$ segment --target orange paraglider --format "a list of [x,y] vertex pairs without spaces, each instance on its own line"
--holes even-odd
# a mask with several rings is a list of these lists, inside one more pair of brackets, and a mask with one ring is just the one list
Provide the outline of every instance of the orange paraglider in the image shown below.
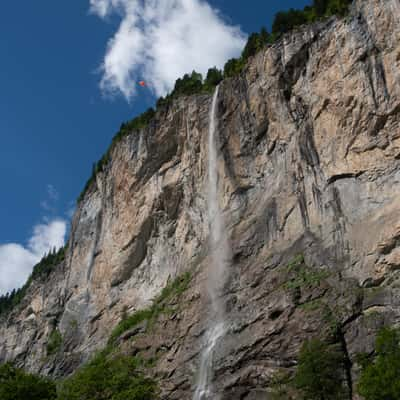
[[143,81],[139,81],[139,85],[143,87],[147,86],[145,85],[147,84]]

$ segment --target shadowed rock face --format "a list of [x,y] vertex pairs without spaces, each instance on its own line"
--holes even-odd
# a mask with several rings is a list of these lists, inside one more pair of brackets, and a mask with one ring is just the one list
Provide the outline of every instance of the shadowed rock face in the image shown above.
[[[230,327],[216,355],[214,387],[219,388],[222,399],[268,399],[272,378],[277,371],[293,372],[301,343],[309,337],[329,335],[333,325],[346,358],[346,378],[350,399],[360,369],[355,360],[356,352],[371,351],[376,331],[385,323],[400,323],[400,6],[397,0],[355,0],[350,16],[340,21],[333,18],[293,32],[252,59],[241,77],[222,82],[218,98],[219,196],[233,252],[230,275],[223,298]],[[67,257],[44,284],[32,286],[22,304],[0,326],[0,360],[11,359],[30,370],[57,376],[67,375],[104,344],[125,309],[132,312],[149,304],[169,280],[191,268],[195,275],[174,313],[161,316],[150,332],[123,339],[121,345],[126,350],[157,358],[152,373],[159,379],[164,399],[190,399],[194,390],[209,302],[205,283],[210,263],[207,254],[207,202],[208,118],[211,96],[205,95],[179,99],[167,110],[160,111],[148,128],[130,135],[114,148],[109,166],[78,207],[73,220]],[[46,343],[56,325],[64,338],[59,354],[46,356]]]

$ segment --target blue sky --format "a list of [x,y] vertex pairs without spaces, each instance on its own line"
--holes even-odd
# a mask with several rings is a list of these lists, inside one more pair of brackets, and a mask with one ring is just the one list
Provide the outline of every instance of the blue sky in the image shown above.
[[[90,12],[89,0],[69,1],[39,0],[41,1],[5,2],[0,13],[0,52],[1,56],[0,91],[0,172],[2,180],[2,188],[0,202],[0,247],[12,243],[27,247],[34,236],[34,229],[52,222],[69,220],[69,213],[91,170],[92,163],[100,158],[122,122],[130,119],[154,103],[154,96],[150,90],[141,90],[137,93],[130,92],[123,95],[114,80],[99,87],[105,73],[99,68],[107,57],[107,44],[119,28],[120,24],[129,13],[128,9],[99,10],[108,0],[91,0],[92,6],[97,4],[97,14]],[[270,28],[273,16],[277,11],[291,7],[301,8],[310,2],[305,0],[285,0],[277,1],[253,0],[246,2],[235,0],[209,0],[209,5],[220,10],[220,16],[227,25],[239,26],[242,34],[258,30],[264,25]],[[16,267],[6,258],[0,259],[0,281]],[[159,81],[154,81],[155,92],[160,93],[168,82],[168,76]],[[241,38],[236,37],[236,41],[230,49],[221,49],[221,55],[228,54],[237,48]],[[59,229],[56,244],[64,232]],[[137,73],[147,68],[141,65]],[[133,34],[126,38],[134,40]],[[118,0],[122,3],[130,0]]]

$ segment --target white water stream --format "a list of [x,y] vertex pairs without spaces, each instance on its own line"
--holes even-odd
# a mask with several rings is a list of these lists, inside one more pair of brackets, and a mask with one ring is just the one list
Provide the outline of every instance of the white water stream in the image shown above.
[[220,341],[226,332],[226,323],[225,319],[224,306],[221,300],[222,291],[226,280],[230,259],[230,249],[224,221],[219,204],[218,197],[218,172],[216,134],[218,127],[218,123],[216,115],[217,111],[217,104],[219,88],[217,87],[214,94],[210,111],[209,120],[208,154],[208,201],[207,205],[208,209],[209,239],[210,267],[208,273],[207,286],[211,302],[211,309],[205,339],[204,347],[202,351],[199,374],[196,390],[193,399],[196,400],[217,400],[218,398],[214,391],[212,383],[214,354]]

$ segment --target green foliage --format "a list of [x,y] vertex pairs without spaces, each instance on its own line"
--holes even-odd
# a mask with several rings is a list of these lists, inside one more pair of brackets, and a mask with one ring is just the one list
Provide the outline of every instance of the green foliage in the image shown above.
[[181,295],[186,291],[189,286],[192,277],[191,273],[187,271],[165,287],[164,288],[159,296],[155,302],[160,304],[175,296],[179,297]]
[[305,262],[304,255],[300,253],[296,256],[288,263],[287,268],[289,272],[296,268],[300,267],[300,266],[304,265]]
[[284,371],[278,371],[272,378],[270,383],[271,391],[271,396],[272,400],[287,400],[289,397],[289,389],[292,384],[290,374]]
[[324,18],[334,15],[338,15],[343,16],[347,13],[349,6],[352,2],[352,0],[314,0],[313,6],[306,6],[303,10],[293,9],[293,8],[286,11],[278,12],[275,17],[272,28],[272,37],[275,39],[299,26]]
[[243,50],[241,56],[243,60],[246,60],[253,56],[259,51],[263,49],[267,44],[269,39],[269,35],[266,29],[262,28],[260,32],[260,33],[251,33]]
[[109,339],[109,343],[114,343],[116,339],[118,339],[123,333],[145,321],[152,319],[155,315],[155,309],[152,308],[154,307],[151,307],[138,311],[133,314],[122,319],[114,329]]
[[164,98],[164,97],[159,98],[157,102],[157,108],[165,107],[171,104],[173,100],[182,96],[187,96],[196,94],[207,93],[212,92],[218,84],[222,81],[223,77],[222,72],[215,67],[208,69],[206,77],[204,80],[201,74],[194,71],[190,74],[186,74],[181,78],[176,81],[173,91]]
[[33,281],[43,281],[48,278],[48,277],[55,267],[59,265],[65,258],[66,247],[62,247],[57,251],[55,248],[42,258],[40,262],[35,265],[31,274],[24,286],[7,294],[0,296],[0,316],[7,314],[15,308],[21,302],[30,286]]
[[286,283],[286,288],[291,289],[299,288],[304,287],[309,287],[318,286],[322,280],[329,276],[329,271],[313,271],[305,267],[297,270],[297,276],[290,281]]
[[290,279],[285,285],[286,289],[297,289],[305,287],[309,287],[318,286],[322,280],[326,279],[329,275],[329,272],[325,270],[318,270],[312,269],[305,265],[304,258],[303,254],[299,254],[287,265],[287,270],[290,275]]
[[23,370],[16,368],[10,364],[5,364],[0,366],[0,400],[56,400],[56,387],[55,383],[48,379],[25,373]]
[[272,28],[272,33],[278,36],[286,33],[290,31],[297,26],[303,25],[308,22],[307,13],[300,10],[296,10],[291,8],[287,11],[278,12],[275,17]]
[[38,264],[34,266],[33,271],[31,276],[32,280],[45,279],[50,275],[55,266],[59,265],[65,258],[66,247],[62,247],[57,251],[55,248],[42,258],[42,259]]
[[267,45],[270,40],[270,36],[265,28],[262,28],[259,33],[252,33],[249,37],[245,46],[243,50],[240,58],[233,58],[227,61],[224,67],[224,78],[230,78],[238,75],[242,72],[245,65],[248,59],[253,56]]
[[47,355],[51,355],[58,352],[61,347],[63,340],[61,334],[58,329],[54,329],[51,333],[46,347],[47,353]]
[[317,339],[312,339],[304,343],[300,352],[298,366],[294,380],[295,385],[304,394],[304,399],[313,400],[330,400],[343,399],[344,363],[344,358],[342,353],[334,346],[329,346],[325,343]]
[[104,351],[99,353],[89,362],[76,371],[72,376],[59,383],[58,394],[56,390],[56,385],[53,381],[35,375],[27,374],[23,370],[15,368],[10,364],[0,365],[0,400],[149,400],[156,399],[158,390],[156,382],[145,376],[141,368],[143,363],[140,359],[119,354],[111,354]]
[[104,351],[98,354],[89,362],[60,384],[58,394],[58,400],[151,400],[156,398],[157,390],[157,384],[151,379],[146,377],[140,369],[138,360],[132,357],[121,355],[108,356]]
[[352,0],[314,0],[314,7],[317,17],[321,17],[333,15],[338,15],[342,16],[346,14],[348,10],[349,5],[351,4]]
[[349,5],[351,4],[352,0],[329,0],[327,8],[326,15],[336,15],[345,16],[348,11]]
[[329,306],[325,304],[323,308],[322,319],[327,325],[329,334],[333,338],[338,338],[338,335],[341,331],[341,325],[337,317],[337,314],[334,312],[332,310]]
[[329,0],[314,0],[313,4],[313,8],[315,9],[316,16],[321,17],[325,15],[328,6]]
[[371,362],[367,356],[358,356],[358,361],[363,368],[358,386],[359,393],[367,400],[396,400],[400,399],[400,333],[398,329],[388,328],[383,328],[377,336],[375,348],[376,355],[374,360]]
[[173,100],[181,96],[186,96],[195,94],[203,92],[203,79],[201,74],[194,71],[190,74],[185,74],[182,78],[178,78],[175,83],[173,91],[164,98],[162,96],[157,102],[157,108],[165,107],[171,104]]
[[228,60],[224,67],[224,78],[230,78],[239,75],[242,71],[245,64],[241,58],[237,59],[233,58],[229,60]]
[[146,320],[149,326],[155,322],[161,314],[167,311],[167,301],[174,297],[178,297],[188,288],[191,278],[191,272],[186,272],[164,288],[158,297],[154,301],[152,305],[146,309],[140,310],[129,316],[125,316],[114,329],[109,339],[109,344],[113,344],[123,333],[135,327]]
[[202,75],[194,71],[190,74],[185,74],[182,78],[178,78],[175,84],[175,86],[171,95],[174,97],[178,97],[182,95],[190,95],[195,94],[201,92],[203,83],[202,82]]
[[300,308],[307,312],[312,312],[321,309],[323,306],[323,304],[321,300],[319,299],[314,299],[316,300],[312,300],[300,305],[299,308]]
[[208,70],[206,78],[204,82],[204,90],[208,92],[209,92],[213,91],[218,84],[223,80],[223,75],[222,71],[221,71],[215,67]]
[[69,325],[72,330],[76,330],[78,327],[78,321],[76,319],[72,319],[71,321],[70,319]]
[[357,353],[355,357],[355,360],[358,365],[362,367],[360,368],[363,370],[368,367],[371,363],[371,355],[367,354],[369,353],[362,352],[364,353]]

